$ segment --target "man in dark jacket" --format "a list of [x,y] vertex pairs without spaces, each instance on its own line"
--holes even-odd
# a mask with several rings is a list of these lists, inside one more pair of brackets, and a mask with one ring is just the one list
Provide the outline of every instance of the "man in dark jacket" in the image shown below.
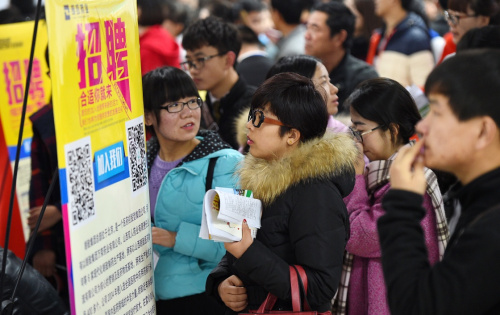
[[355,17],[351,11],[341,2],[328,2],[315,7],[308,18],[307,26],[307,30],[305,34],[305,53],[320,59],[328,70],[331,83],[336,86],[339,90],[337,94],[339,98],[339,114],[349,114],[349,108],[343,107],[343,103],[359,83],[365,80],[378,77],[377,73],[369,64],[354,57],[350,53],[350,48],[352,44],[354,31]]
[[[432,71],[426,83],[425,89],[430,101],[430,112],[417,126],[417,131],[424,136],[412,149],[401,149],[390,171],[392,189],[384,197],[383,206],[387,213],[379,219],[378,226],[382,252],[382,262],[391,314],[500,314],[500,295],[498,290],[500,281],[500,197],[498,193],[500,185],[500,108],[497,103],[500,98],[500,51],[483,51],[463,52],[445,61]],[[461,186],[459,196],[462,212],[442,260],[431,267],[428,260],[423,234],[419,224],[425,213],[422,204],[425,187],[423,165],[452,173],[458,178]]]
[[182,44],[186,52],[187,61],[180,63],[184,69],[189,71],[198,89],[207,91],[206,106],[202,106],[202,128],[218,131],[222,139],[236,149],[239,147],[237,142],[234,121],[242,111],[248,108],[255,88],[247,85],[239,76],[235,69],[237,56],[242,45],[235,27],[214,17],[209,17],[195,22],[187,28],[183,36]]

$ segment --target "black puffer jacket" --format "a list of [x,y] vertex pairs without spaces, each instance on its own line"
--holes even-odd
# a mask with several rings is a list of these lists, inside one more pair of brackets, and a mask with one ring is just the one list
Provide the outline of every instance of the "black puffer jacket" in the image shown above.
[[[342,198],[350,193],[354,185],[354,173],[353,162],[357,153],[354,143],[346,134],[327,134],[324,138],[308,142],[300,147],[287,158],[270,162],[247,155],[239,173],[241,187],[253,191],[255,197],[263,201],[263,210],[260,229],[256,239],[244,254],[238,260],[228,252],[207,280],[207,292],[218,298],[218,285],[229,276],[234,274],[242,280],[247,290],[249,309],[257,309],[270,291],[279,298],[274,308],[291,310],[290,293],[289,265],[296,264],[302,265],[307,273],[309,285],[307,299],[313,310],[326,311],[331,309],[331,300],[335,294],[341,273],[343,253],[349,232],[349,223],[347,211]],[[227,314],[233,313],[228,309]]]

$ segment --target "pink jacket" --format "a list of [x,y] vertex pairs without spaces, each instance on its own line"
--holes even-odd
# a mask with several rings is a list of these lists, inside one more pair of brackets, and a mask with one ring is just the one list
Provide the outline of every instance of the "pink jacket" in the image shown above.
[[[386,298],[386,294],[381,261],[381,254],[376,224],[379,217],[383,215],[382,202],[383,197],[390,187],[389,183],[382,186],[370,196],[367,191],[365,177],[357,174],[355,186],[350,195],[344,198],[350,218],[350,238],[345,249],[353,255],[353,265],[349,285],[347,305],[349,315],[366,314],[374,314],[379,315],[390,314]],[[425,238],[430,263],[434,265],[439,259],[439,254],[436,227],[436,219],[430,196],[425,194],[423,206],[428,211],[421,223]]]

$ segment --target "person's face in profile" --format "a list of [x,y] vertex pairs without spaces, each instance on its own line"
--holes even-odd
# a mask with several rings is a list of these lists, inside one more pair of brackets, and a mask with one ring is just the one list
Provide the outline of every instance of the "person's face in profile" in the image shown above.
[[474,154],[477,135],[481,129],[480,122],[480,118],[474,118],[463,121],[459,121],[457,117],[450,107],[448,97],[441,94],[431,94],[429,96],[430,112],[416,126],[417,132],[423,136],[424,146],[424,162],[427,167],[441,170],[457,174],[457,171],[468,169],[468,164]]

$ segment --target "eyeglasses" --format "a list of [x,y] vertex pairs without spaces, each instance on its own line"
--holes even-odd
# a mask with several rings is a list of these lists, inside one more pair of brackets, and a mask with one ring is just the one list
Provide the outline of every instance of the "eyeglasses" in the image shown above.
[[349,129],[351,132],[354,138],[360,142],[363,143],[363,138],[362,136],[370,133],[384,126],[385,125],[379,125],[379,126],[364,132],[358,131],[351,127],[349,127]]
[[263,122],[276,125],[290,127],[285,125],[281,122],[277,120],[270,118],[266,118],[264,115],[263,111],[258,109],[255,109],[249,113],[248,120],[249,121],[251,121],[253,126],[257,128],[261,126]]
[[204,57],[198,58],[192,61],[190,60],[185,61],[180,63],[181,66],[183,70],[187,71],[193,68],[196,70],[200,70],[205,66],[205,62],[213,58],[227,54],[227,52],[222,52],[224,53],[219,53],[217,54]]
[[477,17],[479,15],[475,14],[471,15],[466,14],[464,15],[460,15],[452,14],[447,11],[444,11],[444,16],[446,21],[454,25],[458,25],[458,24],[460,21],[460,19],[473,17]]
[[190,110],[194,110],[202,106],[202,102],[201,98],[196,98],[190,100],[186,102],[177,102],[163,106],[160,107],[160,109],[164,109],[168,111],[170,113],[177,113],[182,111],[186,105]]

